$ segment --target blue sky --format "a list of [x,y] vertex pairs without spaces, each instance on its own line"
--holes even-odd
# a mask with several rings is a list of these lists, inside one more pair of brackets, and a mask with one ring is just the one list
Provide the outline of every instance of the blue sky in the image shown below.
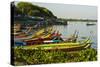
[[82,19],[97,19],[97,7],[95,6],[79,5],[66,4],[62,4],[48,3],[43,3],[31,2],[31,3],[39,6],[44,7],[48,9],[53,12],[54,15],[60,18],[69,18]]

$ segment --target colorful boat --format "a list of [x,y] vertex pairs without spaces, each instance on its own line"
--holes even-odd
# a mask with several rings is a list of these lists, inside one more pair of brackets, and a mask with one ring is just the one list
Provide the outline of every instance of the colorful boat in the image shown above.
[[34,49],[38,50],[38,49],[51,51],[52,50],[58,50],[71,51],[80,50],[85,49],[90,47],[92,42],[91,41],[90,39],[86,39],[86,40],[81,41],[83,42],[70,43],[66,42],[56,43],[45,44],[37,45],[39,44],[35,45],[27,46],[23,46],[23,49]]
[[[23,41],[24,39],[33,39],[33,38],[37,38],[44,35],[45,34],[45,29],[43,28],[40,30],[32,34],[33,35],[27,36],[27,34],[26,35],[25,34],[23,35],[23,34],[20,34],[20,35],[14,37],[18,39],[22,39]],[[48,28],[48,30],[47,33],[51,33],[51,28],[50,29]],[[24,36],[25,35],[25,36]]]
[[[42,44],[47,43],[48,42],[48,43],[53,42],[53,43],[56,42],[54,43],[64,41],[60,39],[63,39],[59,36],[62,34],[59,34],[55,35],[55,31],[52,33],[50,33],[48,34],[43,37],[44,36],[41,37],[28,40],[24,40],[25,43],[26,41],[27,45],[29,45]],[[46,41],[47,41],[47,42],[46,42]]]

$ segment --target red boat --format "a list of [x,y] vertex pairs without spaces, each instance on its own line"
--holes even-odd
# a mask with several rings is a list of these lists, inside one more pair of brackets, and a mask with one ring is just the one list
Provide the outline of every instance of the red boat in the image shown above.
[[55,38],[56,37],[60,37],[62,35],[60,34],[57,32],[58,33],[53,32],[51,35],[50,33],[48,37],[40,38],[42,37],[38,38],[37,38],[29,40],[24,40],[24,43],[25,41],[27,45],[33,45],[36,44],[34,45],[39,44],[43,44],[45,40],[51,40]]

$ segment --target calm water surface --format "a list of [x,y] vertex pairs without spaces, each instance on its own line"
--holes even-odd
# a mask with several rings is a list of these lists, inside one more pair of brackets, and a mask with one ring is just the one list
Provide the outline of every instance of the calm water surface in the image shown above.
[[93,43],[91,47],[96,49],[97,47],[97,24],[96,22],[92,22],[90,23],[95,23],[96,25],[91,25],[87,26],[87,24],[86,26],[87,22],[78,22],[74,21],[76,22],[72,21],[74,22],[70,21],[72,22],[68,22],[68,25],[55,25],[53,26],[53,30],[59,31],[62,35],[62,38],[65,39],[69,37],[69,36],[75,32],[75,30],[78,31],[79,38],[78,39],[78,40],[82,40],[82,37],[90,37],[90,39],[91,39]]

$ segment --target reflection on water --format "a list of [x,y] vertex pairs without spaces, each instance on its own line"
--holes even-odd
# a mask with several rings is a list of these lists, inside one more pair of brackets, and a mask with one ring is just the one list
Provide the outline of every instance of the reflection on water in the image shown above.
[[[75,32],[76,29],[79,33],[78,32],[79,36],[78,40],[82,39],[82,37],[90,37],[93,43],[91,47],[96,49],[97,47],[97,23],[96,25],[92,25],[88,26],[85,24],[88,22],[78,22],[74,21],[76,22],[68,22],[68,25],[55,25],[53,26],[53,30],[60,31],[58,32],[62,33],[62,38],[65,39],[69,37],[67,36],[69,36]],[[97,22],[92,22],[95,23]]]

